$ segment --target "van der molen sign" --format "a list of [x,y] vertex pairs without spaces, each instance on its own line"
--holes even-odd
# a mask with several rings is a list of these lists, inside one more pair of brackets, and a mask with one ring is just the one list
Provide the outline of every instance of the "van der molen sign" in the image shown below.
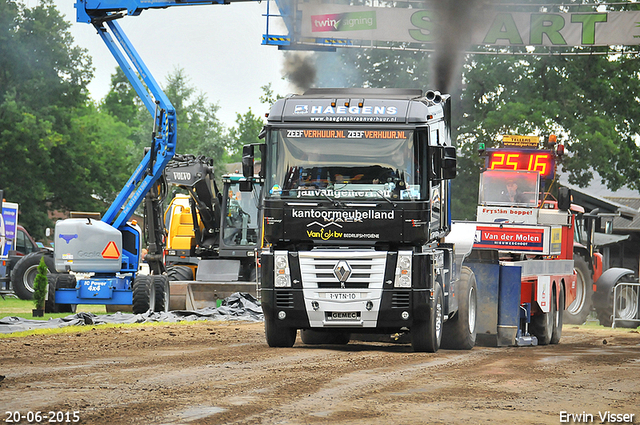
[[[506,46],[545,46],[552,47],[634,45],[640,44],[640,11],[571,13],[542,13],[483,11],[474,15],[472,26],[467,42],[471,45]],[[419,43],[437,42],[439,21],[436,13],[432,10],[354,7],[324,4],[311,4],[305,3],[298,6],[302,13],[301,37],[326,37],[362,40]],[[460,31],[469,29],[460,27]]]

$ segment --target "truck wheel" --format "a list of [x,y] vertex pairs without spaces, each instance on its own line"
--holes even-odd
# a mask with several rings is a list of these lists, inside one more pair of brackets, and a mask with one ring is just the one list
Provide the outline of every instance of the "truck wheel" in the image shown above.
[[473,272],[470,268],[463,266],[460,279],[456,284],[457,293],[459,297],[459,303],[458,310],[453,317],[446,321],[443,325],[443,331],[441,344],[441,348],[450,349],[467,350],[472,349],[476,341],[477,294],[477,285],[475,276]]
[[14,267],[11,273],[11,281],[14,292],[21,300],[32,300],[34,292],[33,284],[37,273],[37,268],[40,262],[40,259],[44,256],[47,267],[50,273],[56,273],[55,269],[53,257],[43,252],[39,251],[37,252],[33,252],[21,258]]
[[155,292],[155,300],[154,311],[159,312],[168,312],[169,310],[170,291],[169,278],[163,275],[152,275],[152,279]]
[[576,299],[567,307],[564,320],[569,324],[584,324],[592,308],[593,283],[591,271],[585,259],[581,254],[574,253],[574,269],[576,273]]
[[132,312],[135,314],[140,314],[155,310],[155,287],[151,275],[142,275],[138,274],[134,280],[133,287],[133,299]]
[[558,344],[561,338],[564,314],[565,310],[565,295],[564,286],[560,284],[560,289],[559,302],[555,310],[554,319],[554,323],[552,335],[550,342],[552,344]]
[[167,267],[167,276],[170,281],[193,281],[194,279],[193,271],[190,267],[182,265],[171,266]]
[[301,339],[303,343],[308,345],[325,344],[345,345],[349,343],[351,337],[350,333],[346,332],[323,332],[317,331],[310,329],[302,329],[300,332]]
[[546,345],[550,344],[552,338],[554,327],[554,320],[556,309],[555,304],[555,297],[553,294],[550,298],[550,307],[549,312],[536,315],[531,317],[530,329],[532,334],[538,339],[538,345]]
[[265,317],[265,333],[267,344],[271,347],[292,347],[295,343],[297,332],[296,328],[291,328],[279,326],[273,318]]
[[45,313],[76,313],[76,304],[59,304],[55,302],[55,291],[59,288],[76,288],[76,279],[74,275],[66,274],[49,273],[47,276],[48,282],[48,298],[45,303]]
[[434,295],[435,303],[432,310],[430,311],[428,320],[424,321],[418,321],[414,322],[410,330],[411,338],[411,344],[414,351],[419,352],[436,352],[440,346],[442,336],[443,314],[443,299],[442,290],[439,284],[435,284]]

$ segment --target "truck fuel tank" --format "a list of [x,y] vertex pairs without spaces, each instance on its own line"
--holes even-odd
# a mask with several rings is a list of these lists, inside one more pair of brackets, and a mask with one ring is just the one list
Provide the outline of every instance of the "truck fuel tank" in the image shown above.
[[58,272],[72,271],[79,272],[114,273],[120,271],[122,266],[122,235],[120,231],[101,221],[88,218],[72,218],[58,221],[55,227],[55,238],[54,249],[55,267]]

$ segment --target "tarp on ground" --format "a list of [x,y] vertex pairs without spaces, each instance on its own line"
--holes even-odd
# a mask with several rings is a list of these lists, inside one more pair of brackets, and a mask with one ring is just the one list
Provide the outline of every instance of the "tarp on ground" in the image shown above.
[[264,320],[262,309],[255,297],[247,293],[234,293],[223,301],[221,306],[216,308],[210,307],[192,311],[186,310],[181,310],[166,312],[148,312],[141,314],[123,313],[119,312],[114,314],[98,315],[90,313],[79,313],[56,319],[44,320],[37,320],[14,317],[5,317],[0,320],[0,333],[9,333],[46,328],[57,328],[69,326],[112,324],[144,323],[153,322],[174,322],[204,320],[218,321],[223,320],[260,321]]

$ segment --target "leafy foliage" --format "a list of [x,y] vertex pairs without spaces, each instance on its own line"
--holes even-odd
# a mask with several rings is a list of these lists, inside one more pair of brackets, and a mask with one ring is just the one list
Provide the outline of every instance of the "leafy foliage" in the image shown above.
[[230,128],[228,137],[227,152],[225,159],[225,163],[232,163],[241,162],[242,158],[242,149],[244,145],[256,143],[260,142],[258,136],[264,125],[263,119],[253,114],[250,107],[248,111],[243,115],[236,113],[236,127]]
[[47,213],[52,210],[80,210],[105,211],[105,201],[112,200],[126,180],[125,170],[130,168],[128,140],[129,130],[114,118],[102,113],[89,101],[86,86],[92,76],[91,60],[85,51],[73,45],[73,40],[68,31],[69,25],[61,16],[51,1],[47,0],[32,8],[7,0],[0,0],[0,74],[0,179],[5,193],[5,198],[20,205],[20,222],[37,238],[44,237],[44,229],[52,224]]
[[560,141],[564,141],[570,153],[565,163],[565,170],[570,173],[570,182],[586,187],[597,172],[610,189],[615,190],[626,184],[635,189],[640,189],[638,169],[640,154],[636,141],[640,133],[637,118],[640,108],[635,94],[640,87],[638,72],[631,64],[638,61],[625,56],[615,58],[600,55],[567,57],[562,56],[530,57],[525,60],[520,57],[477,57],[466,63],[465,78],[468,82],[460,103],[466,115],[459,128],[467,138],[493,146],[501,134],[530,134],[545,135],[557,132]]

